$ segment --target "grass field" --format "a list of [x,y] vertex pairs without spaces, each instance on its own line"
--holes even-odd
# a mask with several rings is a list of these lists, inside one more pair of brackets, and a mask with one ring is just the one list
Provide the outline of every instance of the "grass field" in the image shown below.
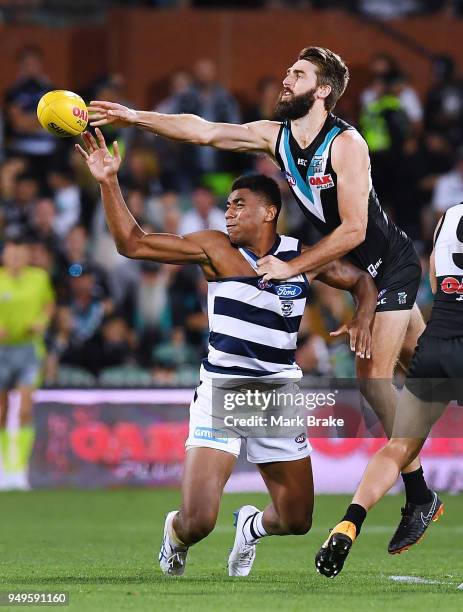
[[[416,610],[420,609],[463,610],[463,590],[456,589],[463,579],[462,535],[463,497],[445,497],[446,513],[419,546],[400,556],[389,556],[386,551],[387,542],[398,517],[400,501],[398,497],[388,497],[371,514],[342,574],[334,580],[329,580],[315,573],[313,557],[331,525],[336,523],[348,500],[346,496],[321,496],[317,497],[313,531],[304,537],[267,538],[258,546],[256,560],[251,577],[229,579],[225,568],[229,550],[233,540],[232,511],[244,503],[252,503],[262,508],[267,497],[257,494],[225,495],[216,531],[190,551],[186,576],[175,579],[164,578],[154,558],[158,552],[165,512],[178,506],[179,495],[177,491],[118,490],[114,491],[37,491],[26,493],[1,493],[0,564],[0,590],[68,591],[70,595],[70,610],[85,611],[123,610],[214,611],[238,612],[263,610],[298,611],[306,609],[354,611],[371,610]],[[389,579],[393,575],[416,576],[436,583],[400,583]]]

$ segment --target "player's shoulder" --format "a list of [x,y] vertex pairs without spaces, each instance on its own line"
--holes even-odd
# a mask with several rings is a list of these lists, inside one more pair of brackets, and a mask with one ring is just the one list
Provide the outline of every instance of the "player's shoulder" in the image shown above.
[[353,126],[350,126],[340,133],[333,142],[332,151],[334,157],[338,156],[343,158],[353,156],[369,156],[368,146],[364,138]]
[[256,133],[268,140],[271,139],[275,139],[278,135],[283,123],[278,121],[270,120],[258,120],[245,124],[247,128],[252,130]]
[[204,247],[210,246],[219,247],[227,246],[231,246],[230,240],[227,234],[219,230],[203,230],[187,234],[185,234],[184,237]]

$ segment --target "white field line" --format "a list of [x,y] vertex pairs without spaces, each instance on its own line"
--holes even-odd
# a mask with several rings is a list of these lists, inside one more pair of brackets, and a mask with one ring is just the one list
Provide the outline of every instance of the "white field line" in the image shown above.
[[[444,581],[429,579],[418,576],[402,575],[392,575],[387,578],[396,582],[414,584],[429,584],[450,585],[454,585],[454,582]],[[463,586],[461,585],[457,587],[459,589]]]
[[[394,530],[394,526],[364,526],[362,529],[362,535],[375,534],[391,534]],[[442,525],[438,525],[435,529],[457,534],[463,534],[463,526],[458,526],[454,527]],[[214,531],[221,533],[230,533],[235,532],[235,528],[232,525],[232,518],[230,518],[230,526],[219,525],[215,527]],[[309,533],[329,534],[329,528],[325,527],[312,527]]]

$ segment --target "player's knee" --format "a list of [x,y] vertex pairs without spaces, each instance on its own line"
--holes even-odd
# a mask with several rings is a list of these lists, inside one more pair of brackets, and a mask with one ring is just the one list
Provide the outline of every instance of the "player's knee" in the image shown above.
[[419,451],[419,446],[416,440],[410,439],[393,439],[388,442],[387,447],[388,451],[401,468],[407,466],[417,455]]
[[214,528],[216,523],[216,516],[215,512],[205,511],[203,512],[196,512],[191,514],[187,514],[184,516],[182,521],[184,530],[188,535],[188,542],[196,542],[202,540],[210,534]]
[[303,535],[307,533],[311,529],[312,523],[312,514],[305,514],[299,516],[295,515],[286,517],[285,524],[287,530],[289,534],[294,535]]

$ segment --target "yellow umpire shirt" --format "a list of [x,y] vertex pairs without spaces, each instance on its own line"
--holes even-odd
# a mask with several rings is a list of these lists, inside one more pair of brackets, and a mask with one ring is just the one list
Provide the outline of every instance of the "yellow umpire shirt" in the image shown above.
[[36,344],[38,349],[42,348],[42,334],[33,334],[30,329],[33,324],[44,320],[45,316],[44,308],[54,301],[54,294],[48,273],[42,269],[35,267],[25,267],[18,276],[11,276],[4,267],[0,267],[0,328],[7,332],[7,337],[0,340],[0,344],[9,345],[32,343]]

